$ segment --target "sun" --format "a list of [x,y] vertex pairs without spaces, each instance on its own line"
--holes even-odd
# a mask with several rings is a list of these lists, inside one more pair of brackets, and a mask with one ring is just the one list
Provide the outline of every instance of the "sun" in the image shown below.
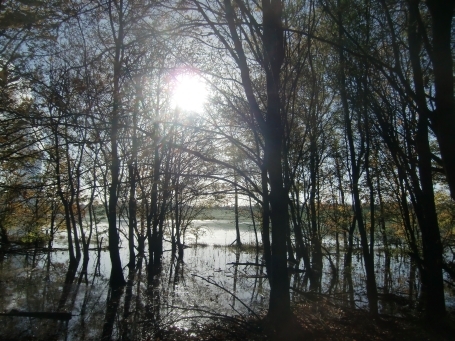
[[183,111],[203,114],[204,105],[207,100],[207,88],[204,80],[199,76],[195,74],[184,73],[176,76],[176,81],[172,93],[172,107],[177,108]]

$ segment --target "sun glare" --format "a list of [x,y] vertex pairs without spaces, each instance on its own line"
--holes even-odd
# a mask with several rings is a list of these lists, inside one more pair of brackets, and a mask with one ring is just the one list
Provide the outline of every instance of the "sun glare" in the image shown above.
[[192,74],[181,74],[176,77],[176,83],[173,91],[172,98],[172,105],[174,108],[178,108],[183,111],[191,112],[202,113],[204,108],[204,105],[207,99],[207,91],[205,83],[202,78],[196,75]]

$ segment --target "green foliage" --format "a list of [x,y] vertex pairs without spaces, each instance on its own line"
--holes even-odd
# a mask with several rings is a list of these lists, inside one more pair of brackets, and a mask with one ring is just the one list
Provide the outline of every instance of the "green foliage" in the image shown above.
[[50,236],[45,234],[43,231],[39,230],[34,230],[36,231],[31,231],[27,232],[25,236],[20,237],[20,242],[26,244],[32,244],[37,243],[41,244],[46,242],[50,240]]

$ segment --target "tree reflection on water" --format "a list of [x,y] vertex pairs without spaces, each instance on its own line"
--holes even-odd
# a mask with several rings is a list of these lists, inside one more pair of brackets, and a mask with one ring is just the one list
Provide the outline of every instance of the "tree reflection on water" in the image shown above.
[[[244,246],[240,248],[216,245],[194,245],[185,250],[183,261],[170,251],[165,252],[161,266],[148,267],[146,258],[138,256],[135,266],[128,267],[126,287],[114,289],[109,287],[110,262],[107,252],[94,249],[90,251],[86,274],[82,262],[70,263],[65,250],[32,249],[5,253],[0,266],[0,311],[4,313],[19,312],[69,312],[73,315],[69,321],[25,316],[0,316],[0,337],[14,339],[54,339],[79,340],[102,339],[136,340],[159,338],[170,328],[182,328],[189,329],[204,322],[224,316],[250,315],[248,308],[259,314],[267,307],[269,286],[265,274],[265,269],[255,247]],[[335,250],[327,250],[335,253],[330,258],[324,257],[323,271],[316,276],[304,272],[299,265],[290,265],[291,299],[295,302],[323,297],[329,297],[341,304],[352,307],[366,307],[367,301],[363,287],[364,276],[362,258],[354,255],[351,267],[343,268],[343,253],[337,254]],[[420,289],[415,266],[406,255],[387,255],[378,250],[376,260],[379,271],[377,276],[383,299],[381,307],[382,312],[398,315],[406,313],[405,301],[411,306],[418,303]],[[400,298],[394,297],[389,293],[401,293]],[[164,245],[166,250],[172,247]]]

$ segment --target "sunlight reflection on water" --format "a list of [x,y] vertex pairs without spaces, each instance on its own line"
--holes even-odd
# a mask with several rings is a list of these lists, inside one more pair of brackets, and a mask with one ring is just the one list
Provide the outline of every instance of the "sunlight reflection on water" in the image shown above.
[[[226,220],[194,221],[205,229],[205,234],[198,236],[198,246],[190,244],[195,241],[195,236],[188,233],[186,242],[190,247],[185,249],[184,262],[172,261],[169,242],[164,244],[163,266],[151,283],[147,282],[145,260],[140,270],[136,271],[132,285],[125,288],[117,303],[117,317],[113,321],[112,339],[118,338],[126,332],[131,339],[143,339],[170,325],[188,329],[195,321],[201,322],[201,316],[213,317],[217,314],[226,315],[248,314],[248,310],[227,291],[233,293],[245,304],[257,312],[267,308],[269,288],[263,267],[227,264],[232,263],[261,262],[261,255],[256,255],[253,248],[238,249],[226,246],[235,241],[234,222]],[[13,309],[30,312],[43,312],[68,311],[74,315],[69,322],[19,317],[0,317],[0,335],[18,335],[22,338],[31,337],[44,338],[48,335],[57,335],[56,339],[79,340],[98,339],[110,317],[109,313],[113,306],[108,283],[111,265],[108,250],[91,251],[88,267],[87,284],[81,273],[81,261],[73,279],[69,280],[68,258],[65,250],[46,253],[31,249],[24,253],[7,254],[0,264],[0,312],[7,312]],[[331,261],[339,270],[335,277],[332,272],[329,259],[324,257],[324,270],[318,292],[338,297],[340,303],[366,308],[367,304],[364,289],[365,276],[360,254],[354,254],[351,277],[345,276],[342,270],[343,255],[336,257],[332,240],[325,240],[326,247],[331,253]],[[401,256],[397,253],[390,258],[390,271],[386,272],[386,259],[382,252],[376,251],[377,281],[380,293],[389,290],[415,302],[421,289],[417,279],[410,282],[411,265],[406,255]],[[308,292],[310,284],[302,272],[290,275],[290,286]],[[241,239],[244,244],[254,244],[256,239],[250,224],[241,223]],[[382,312],[399,315],[408,308],[385,304],[380,306]],[[121,241],[121,254],[122,264],[127,264],[128,252],[126,239]],[[54,247],[65,249],[65,238],[57,238]],[[447,292],[447,306],[454,306],[453,293]],[[291,290],[291,297],[294,302],[300,301],[302,297]],[[107,227],[105,223],[99,226],[101,231]],[[218,286],[209,283],[203,279],[215,282]],[[129,270],[125,266],[125,277]],[[196,321],[190,317],[199,317]]]

